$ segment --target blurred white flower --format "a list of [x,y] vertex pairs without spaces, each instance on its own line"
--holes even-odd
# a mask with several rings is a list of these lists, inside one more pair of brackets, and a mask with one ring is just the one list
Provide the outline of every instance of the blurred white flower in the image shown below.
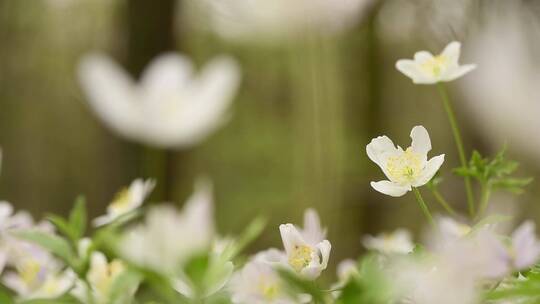
[[[522,153],[536,162],[540,161],[540,137],[530,135],[531,130],[540,130],[540,90],[538,86],[540,82],[540,66],[538,60],[538,51],[540,44],[537,38],[540,31],[540,22],[535,10],[531,10],[529,4],[522,1],[497,1],[487,6],[481,22],[471,34],[465,51],[470,58],[483,67],[458,85],[465,98],[460,99],[464,108],[470,116],[469,121],[477,126],[486,142],[497,149],[503,145],[508,145],[513,151]],[[505,37],[502,44],[500,37]]]
[[135,179],[128,188],[123,189],[117,193],[114,199],[107,208],[107,214],[96,218],[93,221],[94,226],[100,226],[108,224],[114,221],[120,217],[140,207],[146,198],[154,188],[155,184],[155,181],[150,179],[147,180]]
[[93,54],[85,56],[79,67],[79,76],[82,87],[88,98],[89,104],[103,122],[114,131],[125,138],[161,148],[179,148],[194,145],[207,137],[219,127],[225,123],[228,117],[228,110],[239,85],[240,77],[240,69],[233,59],[223,56],[217,57],[205,66],[197,76],[193,75],[192,63],[187,57],[171,53],[158,56],[143,73],[138,84],[110,58],[102,54]]
[[368,250],[374,250],[386,255],[395,254],[407,254],[413,252],[414,246],[410,232],[405,229],[398,229],[391,233],[381,233],[375,237],[370,235],[363,236],[362,243]]
[[462,268],[452,264],[424,259],[419,259],[413,256],[409,256],[393,262],[388,275],[394,285],[394,289],[400,291],[402,298],[398,303],[431,304],[454,304],[458,303],[463,304],[470,304],[477,303],[478,295],[475,278],[471,276]]
[[337,299],[341,293],[341,291],[353,276],[359,275],[358,265],[357,261],[351,259],[347,259],[342,261],[338,264],[336,272],[338,280],[336,283],[332,284],[330,288],[332,290],[332,296]]
[[4,285],[16,292],[19,298],[24,299],[46,299],[59,297],[65,293],[73,286],[75,277],[70,271],[61,271],[60,264],[55,260],[46,252],[35,246],[28,246],[24,255],[19,255],[14,265],[15,271],[6,272],[2,278],[2,281]]
[[293,299],[287,291],[286,286],[279,276],[270,264],[255,260],[249,262],[238,272],[233,276],[230,285],[232,296],[232,302],[236,304],[295,304],[299,303],[297,300]]
[[376,190],[384,194],[396,197],[402,196],[413,189],[411,187],[419,187],[429,182],[439,169],[444,161],[444,154],[431,158],[428,162],[427,155],[431,148],[431,142],[427,130],[422,126],[416,126],[412,130],[410,135],[412,139],[412,145],[404,151],[400,146],[396,148],[391,140],[386,136],[381,136],[374,139],[367,145],[366,150],[368,157],[380,167],[389,180],[375,182],[371,182],[371,186]]
[[185,204],[182,212],[178,212],[173,206],[167,205],[152,207],[149,211],[144,222],[128,230],[121,241],[119,248],[121,254],[126,260],[161,273],[176,276],[183,265],[189,258],[210,248],[214,237],[213,208],[213,202],[211,186],[208,181],[202,180],[196,183],[195,191]]
[[540,259],[540,241],[537,239],[535,231],[535,224],[531,221],[526,221],[514,231],[511,237],[511,242],[508,255],[513,270],[523,270],[533,266]]
[[316,279],[327,266],[331,249],[331,245],[329,241],[325,239],[325,230],[321,228],[319,218],[314,210],[308,209],[305,214],[303,230],[296,227],[292,224],[283,224],[279,227],[281,236],[285,250],[288,265],[295,271],[302,276],[308,279]]
[[[90,259],[90,263],[86,278],[91,290],[88,292],[86,285],[79,283],[72,293],[84,303],[104,304],[109,302],[111,288],[115,281],[125,270],[125,266],[123,262],[116,259],[110,262],[108,262],[104,254],[100,252],[92,252]],[[88,295],[93,298],[88,299]],[[135,292],[137,290],[132,290],[131,292]]]
[[459,62],[461,43],[454,41],[447,45],[441,54],[436,56],[432,55],[430,52],[422,51],[415,53],[414,60],[402,59],[397,61],[396,66],[397,69],[408,77],[412,79],[415,84],[434,84],[440,82],[449,82],[463,76],[477,67],[473,64],[460,65]]
[[204,0],[193,3],[200,6],[200,11],[208,15],[211,28],[220,35],[227,39],[245,41],[251,40],[262,41],[281,41],[285,38],[296,37],[310,31],[315,31],[333,34],[355,23],[374,0],[297,0],[293,1],[283,0],[268,1],[264,0]]

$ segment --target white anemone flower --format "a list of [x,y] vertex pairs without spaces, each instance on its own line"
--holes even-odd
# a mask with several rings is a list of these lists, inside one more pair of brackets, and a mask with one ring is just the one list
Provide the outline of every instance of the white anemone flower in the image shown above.
[[458,61],[459,61],[461,45],[459,42],[455,41],[447,45],[441,54],[436,56],[427,51],[422,51],[415,53],[414,60],[404,59],[397,61],[396,66],[397,69],[408,77],[412,79],[415,84],[433,84],[441,82],[447,82],[452,81],[463,76],[477,67],[473,64],[460,65]]
[[210,249],[214,237],[213,204],[211,185],[206,181],[197,181],[195,191],[185,204],[182,212],[178,212],[172,205],[167,205],[152,207],[149,211],[144,222],[128,230],[120,243],[119,249],[122,256],[127,260],[140,266],[168,275],[175,276],[179,274],[182,266],[187,260],[195,255]]
[[540,258],[540,241],[537,239],[535,231],[535,224],[531,221],[526,221],[513,232],[511,236],[511,244],[508,250],[508,258],[513,269],[518,271],[526,269],[534,265]]
[[[108,303],[110,295],[111,288],[115,281],[126,269],[124,263],[117,259],[108,262],[106,256],[100,252],[93,252],[90,257],[90,262],[89,269],[86,275],[88,284],[91,289],[90,291],[87,290],[87,286],[80,281],[77,287],[73,292],[75,296],[85,303],[89,302],[90,303],[103,304]],[[137,290],[131,290],[133,293]],[[91,295],[91,299],[87,298]]]
[[324,239],[325,235],[325,230],[321,228],[319,218],[315,211],[308,209],[305,214],[305,221],[303,230],[296,227],[292,224],[283,224],[279,227],[282,240],[287,258],[287,263],[295,272],[308,279],[316,279],[327,266],[331,249],[331,245],[329,241]]
[[333,34],[345,29],[356,22],[366,12],[373,0],[296,0],[292,2],[287,0],[275,0],[271,1],[261,0],[203,0],[194,2],[195,5],[201,6],[200,11],[208,17],[211,28],[224,38],[235,41],[282,41],[286,38],[297,37],[311,31]]
[[94,226],[100,226],[108,224],[114,221],[120,217],[140,207],[155,186],[155,181],[150,179],[147,180],[135,179],[129,187],[124,189],[117,193],[112,203],[107,208],[107,214],[96,218],[93,222]]
[[74,274],[69,271],[61,271],[59,263],[51,257],[48,253],[37,247],[28,245],[24,255],[19,255],[14,265],[14,271],[6,272],[2,278],[3,284],[14,291],[20,299],[28,300],[29,299],[49,299],[56,298],[66,293],[73,286],[75,278]]
[[364,236],[362,243],[367,249],[377,251],[381,253],[386,255],[397,254],[407,254],[413,252],[414,246],[410,232],[405,229],[398,229],[391,233],[382,233],[376,236],[376,237],[369,235]]
[[232,302],[236,304],[295,304],[299,303],[297,300],[293,299],[287,291],[286,285],[282,280],[279,275],[270,264],[254,259],[246,264],[239,272],[235,273],[230,283],[230,288],[232,295]]
[[380,167],[389,180],[375,182],[371,182],[371,186],[376,190],[381,193],[396,197],[402,196],[415,187],[419,187],[429,182],[439,169],[444,161],[444,154],[432,158],[428,160],[427,155],[431,148],[431,143],[429,135],[426,129],[422,126],[416,126],[412,130],[410,135],[412,139],[412,145],[404,151],[401,147],[395,147],[392,141],[386,136],[381,136],[374,139],[367,145],[366,149],[368,157]]
[[240,69],[233,59],[223,56],[218,57],[209,62],[195,77],[191,61],[186,57],[169,52],[156,58],[143,73],[139,83],[135,83],[132,78],[111,59],[103,54],[93,54],[85,56],[79,68],[79,77],[90,106],[105,125],[121,136],[141,143],[162,148],[180,148],[194,145],[207,137],[227,121],[229,107],[238,88],[240,79]]

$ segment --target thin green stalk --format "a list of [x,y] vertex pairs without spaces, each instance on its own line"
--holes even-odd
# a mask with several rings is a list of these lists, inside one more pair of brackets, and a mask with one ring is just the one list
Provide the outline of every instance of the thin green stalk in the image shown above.
[[436,200],[450,215],[455,216],[456,214],[455,210],[451,207],[449,203],[448,203],[437,189],[431,189],[432,192]]
[[476,217],[478,218],[484,215],[489,203],[489,199],[491,195],[491,187],[490,189],[489,185],[484,185],[482,186],[481,195],[480,204],[478,212]]
[[[462,166],[465,167],[467,166],[467,161],[464,149],[461,133],[459,129],[455,115],[447,93],[445,88],[442,83],[438,83],[437,86],[440,95],[442,99],[444,108],[447,114],[451,127],[458,152],[460,161]],[[471,184],[470,177],[464,177],[465,186],[469,213],[471,217],[474,217],[475,212],[474,201],[474,196]]]
[[420,192],[417,188],[413,188],[413,191],[420,206],[424,214],[427,218],[431,225],[435,226],[435,223],[431,214],[426,203],[425,202]]

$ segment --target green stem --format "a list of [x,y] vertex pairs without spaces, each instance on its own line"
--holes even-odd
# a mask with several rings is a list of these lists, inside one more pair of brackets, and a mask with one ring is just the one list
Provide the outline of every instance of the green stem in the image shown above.
[[455,210],[451,207],[449,203],[448,203],[437,189],[431,189],[432,192],[436,200],[450,215],[455,216],[456,214]]
[[489,204],[489,199],[491,195],[491,188],[488,186],[490,185],[484,185],[482,186],[480,204],[479,209],[477,214],[477,218],[483,216]]
[[413,188],[413,191],[420,206],[420,207],[430,223],[432,225],[435,227],[435,223],[431,214],[426,203],[425,202],[420,192],[417,188]]
[[[445,88],[442,83],[438,83],[437,86],[438,90],[443,102],[444,108],[447,114],[451,127],[462,167],[467,167],[467,161],[464,149],[461,133],[459,129],[455,115],[447,93]],[[474,196],[471,184],[470,177],[464,177],[465,186],[469,213],[471,217],[474,217],[475,212],[474,205]]]

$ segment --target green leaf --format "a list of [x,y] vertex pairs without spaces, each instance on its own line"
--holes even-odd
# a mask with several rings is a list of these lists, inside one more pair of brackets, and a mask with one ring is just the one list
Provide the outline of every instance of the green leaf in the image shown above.
[[46,216],[46,219],[54,225],[59,232],[70,239],[75,241],[76,237],[76,233],[72,228],[70,224],[63,218],[59,216],[52,214]]
[[311,295],[313,303],[325,303],[323,291],[316,286],[314,282],[306,280],[300,277],[291,271],[287,269],[278,269],[278,272],[282,279],[286,282],[288,287],[290,287],[290,291],[293,295],[297,295],[299,293],[305,293]]
[[249,224],[240,237],[225,249],[223,255],[223,260],[228,261],[234,258],[262,233],[265,227],[267,222],[266,218],[260,216],[256,218]]
[[26,230],[24,231],[19,231],[12,233],[17,237],[24,240],[34,243],[44,248],[65,261],[69,265],[75,268],[76,266],[76,257],[74,252],[72,248],[68,242],[64,239],[58,236],[48,233],[36,230]]
[[87,215],[85,198],[83,196],[79,196],[76,200],[75,204],[69,216],[69,224],[77,240],[83,237],[86,231],[87,221]]
[[128,269],[127,270],[118,275],[112,284],[109,294],[109,304],[122,304],[131,303],[131,300],[137,288],[140,283],[142,278],[141,274],[132,270]]

